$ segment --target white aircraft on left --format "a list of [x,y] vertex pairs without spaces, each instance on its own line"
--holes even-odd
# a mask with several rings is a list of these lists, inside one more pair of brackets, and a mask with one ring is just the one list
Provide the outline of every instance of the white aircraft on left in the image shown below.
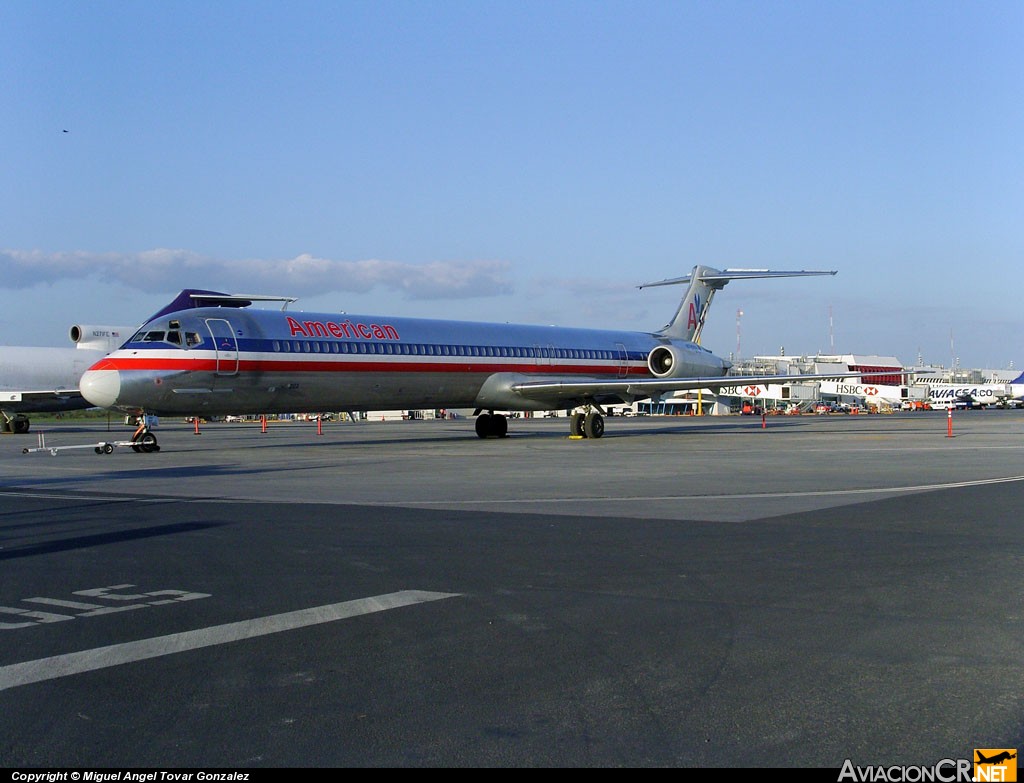
[[109,326],[73,325],[69,331],[70,340],[77,345],[73,348],[46,347],[0,346],[0,430],[5,433],[28,433],[30,425],[29,413],[70,411],[94,407],[79,392],[79,382],[82,375],[92,364],[119,347],[136,329],[131,326]]

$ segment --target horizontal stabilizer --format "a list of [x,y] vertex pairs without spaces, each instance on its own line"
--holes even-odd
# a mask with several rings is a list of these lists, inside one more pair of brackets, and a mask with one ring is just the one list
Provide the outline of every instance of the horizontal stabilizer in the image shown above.
[[689,275],[641,285],[639,289],[688,283],[688,287],[672,320],[658,332],[660,336],[699,343],[701,334],[708,310],[715,293],[732,280],[743,279],[833,275],[838,271],[814,271],[810,270],[780,271],[757,269],[732,269],[720,270],[697,264]]
[[[780,271],[744,269],[711,270],[704,266],[705,272],[699,275],[700,279],[706,283],[717,283],[711,287],[719,290],[731,280],[738,279],[833,275],[837,275],[837,270],[831,271],[802,270],[796,271]],[[694,273],[682,277],[670,279],[639,285],[639,289],[688,283],[694,279]]]

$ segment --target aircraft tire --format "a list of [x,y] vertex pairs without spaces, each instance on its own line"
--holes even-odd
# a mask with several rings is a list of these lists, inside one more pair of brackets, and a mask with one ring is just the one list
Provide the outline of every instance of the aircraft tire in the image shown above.
[[493,428],[491,415],[486,413],[478,416],[475,422],[475,429],[479,438],[483,439],[489,437]]
[[585,416],[581,413],[572,413],[570,419],[570,436],[577,437],[586,437],[584,428]]
[[30,427],[30,420],[26,418],[22,419],[15,419],[13,423],[13,432],[17,434],[24,434],[28,432]]
[[158,450],[156,436],[149,432],[145,432],[141,437],[138,444],[141,451],[145,453],[150,453]]
[[590,413],[585,417],[583,429],[586,437],[592,439],[602,438],[605,426],[603,416],[597,413]]
[[507,437],[508,422],[506,416],[499,414],[480,414],[476,420],[475,427],[478,437],[483,438],[502,438]]

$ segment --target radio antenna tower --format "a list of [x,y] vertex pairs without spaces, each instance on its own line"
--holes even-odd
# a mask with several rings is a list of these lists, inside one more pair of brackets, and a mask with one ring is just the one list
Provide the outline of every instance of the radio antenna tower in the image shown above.
[[741,356],[741,319],[744,313],[741,309],[737,309],[736,314],[736,356],[738,360]]

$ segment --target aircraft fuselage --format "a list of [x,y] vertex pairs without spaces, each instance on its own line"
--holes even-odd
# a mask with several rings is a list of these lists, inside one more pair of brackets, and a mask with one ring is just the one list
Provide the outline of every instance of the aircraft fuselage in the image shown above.
[[[82,391],[94,405],[163,415],[268,413],[431,408],[470,408],[510,410],[545,410],[572,407],[574,400],[522,396],[511,389],[515,383],[548,379],[652,379],[648,361],[651,351],[663,345],[673,350],[673,376],[720,378],[725,375],[730,364],[696,344],[651,333],[324,313],[309,313],[229,307],[202,307],[160,315],[146,324],[120,348],[93,366],[82,380]],[[605,395],[598,402],[619,402],[622,397]]]

